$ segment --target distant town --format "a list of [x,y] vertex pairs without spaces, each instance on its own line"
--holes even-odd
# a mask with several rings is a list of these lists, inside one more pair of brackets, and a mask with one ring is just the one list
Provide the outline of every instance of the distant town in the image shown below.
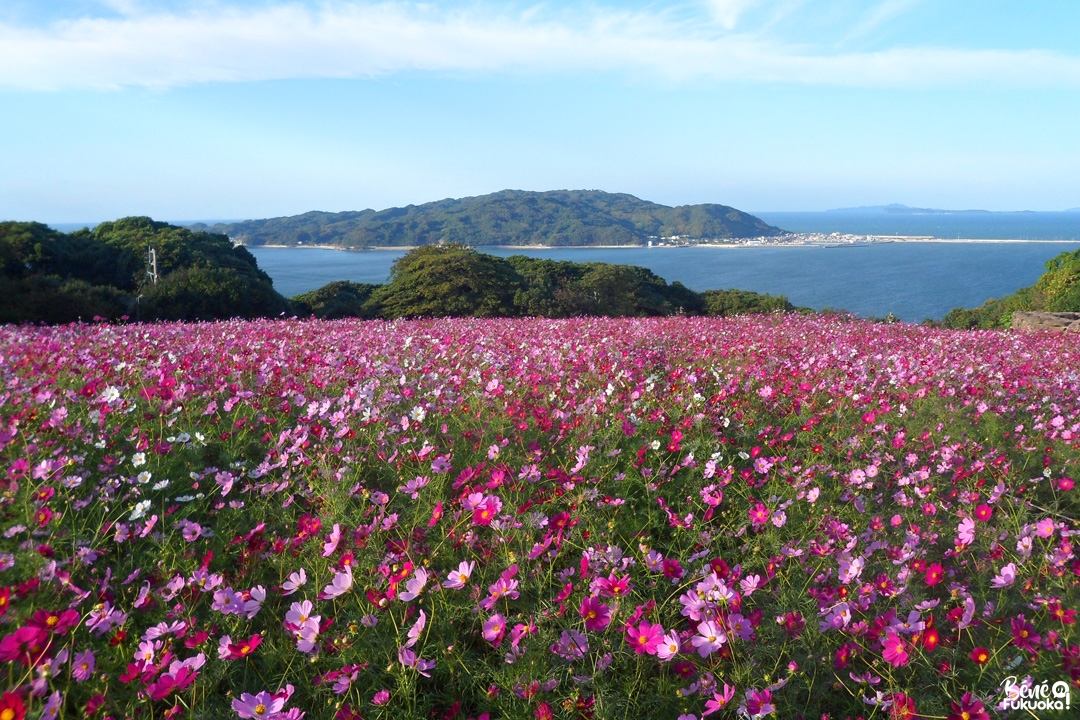
[[660,248],[702,246],[798,246],[802,245],[811,246],[837,247],[898,242],[936,241],[935,236],[866,235],[835,233],[785,233],[778,235],[747,238],[694,238],[684,235],[662,236],[650,236],[647,242],[647,247]]

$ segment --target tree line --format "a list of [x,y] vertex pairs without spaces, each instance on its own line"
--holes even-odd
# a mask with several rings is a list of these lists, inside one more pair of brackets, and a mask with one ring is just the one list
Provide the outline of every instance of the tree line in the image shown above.
[[[418,247],[395,261],[388,284],[375,285],[338,281],[288,300],[274,290],[272,280],[258,265],[252,254],[223,235],[178,227],[143,217],[130,217],[71,233],[61,233],[40,223],[0,222],[0,322],[61,323],[82,320],[209,320],[239,317],[315,316],[320,318],[487,317],[539,316],[556,318],[589,315],[621,316],[726,315],[798,310],[784,297],[734,290],[694,291],[677,282],[669,284],[646,268],[604,263],[580,263],[515,256],[501,259],[456,243]],[[156,252],[157,278],[150,276],[148,249]]]
[[[193,231],[142,217],[129,217],[71,233],[61,233],[41,223],[0,222],[0,322],[35,322],[60,323],[99,317],[111,320],[208,320],[229,317],[255,318],[279,315],[290,308],[289,301],[274,290],[270,277],[259,269],[255,257],[242,246],[236,246],[224,235]],[[157,279],[150,277],[147,259],[149,247],[156,251]]]
[[976,309],[955,308],[946,315],[941,324],[945,327],[959,329],[993,329],[1010,327],[1013,312],[1021,311],[1072,312],[1080,311],[1080,251],[1064,252],[1045,263],[1046,272],[1032,285],[1003,298],[990,299]]

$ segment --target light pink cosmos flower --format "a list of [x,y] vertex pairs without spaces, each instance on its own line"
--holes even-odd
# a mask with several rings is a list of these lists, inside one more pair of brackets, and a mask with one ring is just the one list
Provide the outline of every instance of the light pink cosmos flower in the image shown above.
[[409,640],[405,643],[404,647],[409,648],[413,647],[416,643],[426,627],[427,617],[425,612],[421,609],[418,619],[410,629],[407,634]]
[[657,655],[660,660],[666,662],[670,661],[676,657],[680,650],[681,642],[678,634],[673,630],[663,636],[661,643],[657,647]]
[[335,598],[347,592],[352,588],[353,582],[353,575],[351,565],[346,565],[343,571],[337,572],[331,584],[327,585],[317,598],[322,599],[328,599]]
[[405,591],[401,592],[398,597],[403,601],[407,602],[413,600],[421,594],[428,580],[429,575],[427,570],[421,567],[416,569],[414,574],[406,583],[406,587]]
[[712,653],[720,649],[727,640],[727,634],[719,627],[715,621],[708,620],[699,624],[697,627],[698,634],[691,639],[691,644],[695,647],[702,658],[708,657]]
[[1003,567],[1000,572],[991,580],[991,588],[1004,588],[1010,586],[1015,582],[1017,569],[1015,563],[1010,563]]
[[418,657],[414,651],[404,646],[399,648],[398,655],[399,661],[403,666],[416,669],[422,675],[426,677],[430,677],[429,671],[435,667],[435,662]]
[[235,614],[241,614],[244,606],[244,599],[242,595],[231,588],[228,587],[215,591],[213,595],[214,601],[212,605],[212,609],[226,615]]
[[275,698],[273,694],[263,691],[254,696],[248,693],[242,693],[241,697],[232,701],[232,709],[244,720],[273,720],[279,716],[285,705],[285,698]]
[[492,610],[499,599],[505,597],[509,599],[517,599],[520,594],[517,588],[519,584],[517,580],[511,578],[507,578],[504,573],[504,577],[500,577],[493,585],[489,586],[489,596],[480,602],[480,607],[487,610]]
[[1050,518],[1045,518],[1038,521],[1035,526],[1035,534],[1041,538],[1048,538],[1053,535],[1055,528],[1055,522]]
[[450,589],[460,589],[464,588],[470,577],[475,567],[475,561],[462,561],[456,571],[449,572],[447,580],[443,582],[443,587]]
[[562,631],[559,642],[550,646],[551,652],[571,662],[583,658],[588,651],[588,642],[586,636],[582,633],[574,629]]
[[263,586],[259,585],[244,594],[245,597],[243,609],[243,613],[248,620],[253,619],[261,609],[266,597],[266,590]]
[[975,525],[975,521],[971,518],[965,518],[957,527],[958,534],[956,540],[956,544],[962,546],[970,545],[974,541]]
[[321,616],[314,615],[314,607],[312,601],[304,600],[305,601],[292,603],[290,609],[286,614],[285,619],[286,623],[298,626],[305,624],[310,620],[317,622],[321,621]]
[[328,557],[333,554],[336,550],[341,538],[341,529],[339,523],[334,523],[331,533],[327,537],[323,547],[322,557]]
[[748,597],[765,583],[762,582],[761,576],[757,574],[749,575],[742,579],[740,586],[745,597]]
[[282,584],[283,595],[287,596],[293,594],[301,587],[306,584],[307,580],[306,572],[302,567],[298,572],[294,572],[290,574],[288,579]]

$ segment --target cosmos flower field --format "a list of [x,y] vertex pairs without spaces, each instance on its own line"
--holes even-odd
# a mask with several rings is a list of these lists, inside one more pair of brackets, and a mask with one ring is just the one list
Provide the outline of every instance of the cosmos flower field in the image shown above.
[[949,331],[836,317],[778,316],[750,318],[253,322],[0,328],[0,666],[0,718],[456,718],[996,717],[1007,677],[1018,687],[1068,682],[1071,704],[1080,703],[1079,562],[1076,553],[1080,443],[1080,338],[1062,335]]

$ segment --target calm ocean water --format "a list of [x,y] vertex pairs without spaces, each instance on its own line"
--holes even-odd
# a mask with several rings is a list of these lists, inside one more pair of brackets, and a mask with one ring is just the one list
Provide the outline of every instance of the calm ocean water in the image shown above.
[[[1004,296],[1035,282],[1043,272],[1045,262],[1060,253],[1080,249],[1079,241],[1067,243],[892,243],[853,247],[653,248],[603,249],[571,248],[544,250],[485,249],[498,257],[520,254],[557,260],[589,261],[646,266],[669,282],[677,280],[696,291],[735,288],[787,296],[792,303],[817,309],[828,307],[846,310],[862,317],[893,315],[910,322],[942,318],[952,307],[977,307],[989,298]],[[338,280],[372,283],[386,283],[392,264],[404,251],[353,252],[312,248],[250,248],[260,266],[273,278],[277,291],[290,297]]]
[[855,234],[930,236],[946,239],[953,238],[1055,240],[1080,240],[1080,212],[1013,212],[926,214],[830,211],[806,213],[790,212],[759,212],[753,214],[771,224],[792,232],[837,232]]

